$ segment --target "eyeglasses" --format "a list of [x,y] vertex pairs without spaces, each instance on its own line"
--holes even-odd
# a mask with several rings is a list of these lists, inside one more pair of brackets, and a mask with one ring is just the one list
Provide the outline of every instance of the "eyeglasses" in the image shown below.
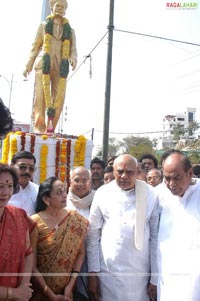
[[35,166],[30,166],[25,164],[16,165],[18,166],[18,168],[22,171],[26,171],[24,170],[29,169],[30,172],[33,172],[37,169],[36,168]]
[[151,177],[147,177],[146,180],[148,181],[155,180],[159,179],[159,176],[153,176]]

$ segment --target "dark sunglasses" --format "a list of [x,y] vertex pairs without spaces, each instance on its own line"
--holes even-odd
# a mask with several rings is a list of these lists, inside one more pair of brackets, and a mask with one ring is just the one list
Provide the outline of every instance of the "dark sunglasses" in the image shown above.
[[33,172],[37,169],[33,166],[26,165],[24,164],[20,164],[19,166],[18,164],[18,168],[22,171],[26,171],[24,170],[29,169],[30,172]]

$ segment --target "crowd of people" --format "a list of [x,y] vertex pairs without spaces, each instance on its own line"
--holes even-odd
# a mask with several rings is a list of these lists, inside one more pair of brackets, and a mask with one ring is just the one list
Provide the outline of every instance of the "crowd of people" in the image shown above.
[[[63,301],[108,301],[112,300],[139,301],[199,301],[200,297],[200,181],[194,173],[193,167],[187,156],[179,150],[171,149],[163,154],[160,162],[150,153],[136,159],[131,154],[122,154],[109,158],[107,162],[97,158],[92,158],[89,170],[82,166],[72,168],[70,175],[70,186],[68,191],[60,179],[53,175],[39,185],[33,183],[36,160],[32,152],[20,151],[14,155],[10,165],[0,163],[0,300]],[[4,125],[1,120],[0,136],[4,136],[11,129],[6,125],[13,123],[8,109],[4,111],[7,121]]]

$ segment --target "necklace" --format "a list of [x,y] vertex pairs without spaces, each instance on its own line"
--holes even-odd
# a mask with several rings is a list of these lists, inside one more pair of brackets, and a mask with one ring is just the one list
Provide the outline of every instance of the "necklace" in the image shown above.
[[44,54],[43,55],[42,70],[43,72],[42,79],[44,94],[48,117],[54,118],[56,110],[61,106],[64,101],[66,84],[66,79],[69,72],[69,63],[68,58],[69,60],[71,33],[71,28],[67,19],[66,18],[62,18],[63,33],[61,38],[62,40],[62,52],[60,68],[60,75],[57,94],[54,100],[52,99],[50,89],[50,73],[51,63],[50,58],[51,40],[53,35],[54,15],[50,15],[46,17],[45,28],[45,33],[43,43],[43,50]]
[[41,214],[42,219],[44,219],[44,220],[50,229],[57,230],[59,227],[59,225],[62,220],[66,214],[66,212],[62,210],[60,213],[59,211],[57,215],[55,215],[55,216],[45,210]]

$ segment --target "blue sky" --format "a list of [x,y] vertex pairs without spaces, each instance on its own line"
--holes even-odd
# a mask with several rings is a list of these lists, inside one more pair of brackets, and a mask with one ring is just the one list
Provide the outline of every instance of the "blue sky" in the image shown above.
[[[197,118],[200,122],[199,110],[200,88],[199,82],[200,64],[200,47],[121,32],[120,30],[157,36],[199,44],[200,40],[199,30],[200,26],[200,2],[197,10],[187,10],[167,9],[165,0],[144,1],[128,0],[115,0],[115,14],[114,23],[116,31],[114,31],[110,126],[110,133],[129,133],[155,131],[162,130],[162,117],[167,114],[184,113],[188,107],[197,107]],[[0,26],[6,30],[1,30],[1,37],[4,42],[1,46],[0,73],[10,80],[13,72],[14,76],[11,109],[15,119],[23,121],[30,121],[33,94],[34,70],[27,81],[23,81],[22,73],[41,17],[42,0],[20,0],[12,2],[12,10],[9,2],[3,1],[2,6],[3,18],[0,19]],[[95,128],[94,142],[100,145],[102,140],[107,44],[107,37],[105,37],[92,53],[92,78],[89,78],[90,62],[88,58],[68,82],[66,97],[67,115],[67,121],[63,123],[65,133],[77,135],[89,132],[88,137],[89,139],[91,129]],[[79,65],[98,43],[107,30],[109,11],[109,0],[69,0],[69,7],[66,15],[76,32]],[[0,77],[1,96],[6,104],[9,94],[9,84]],[[115,134],[110,135],[119,139],[123,136]]]

